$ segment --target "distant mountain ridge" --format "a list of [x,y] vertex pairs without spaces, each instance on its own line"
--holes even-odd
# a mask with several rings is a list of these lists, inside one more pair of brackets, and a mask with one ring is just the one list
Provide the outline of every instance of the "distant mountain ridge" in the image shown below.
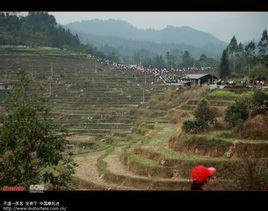
[[[64,26],[69,29],[73,32],[78,34],[82,42],[91,42],[97,46],[101,44],[107,44],[116,48],[119,46],[112,42],[111,41],[111,37],[118,40],[121,39],[122,41],[121,45],[125,45],[125,47],[130,47],[128,42],[137,42],[135,43],[142,42],[144,44],[148,42],[155,43],[156,46],[166,46],[165,49],[169,47],[168,46],[179,49],[187,49],[184,47],[188,45],[189,51],[195,49],[195,55],[205,53],[209,56],[214,57],[218,57],[221,55],[222,51],[228,44],[220,40],[214,36],[206,32],[199,31],[190,27],[186,26],[178,27],[168,25],[164,29],[160,30],[150,29],[139,29],[128,23],[124,21],[111,19],[105,20],[94,19],[85,21],[70,23]],[[148,50],[145,46],[144,49]],[[155,53],[161,53],[159,51]],[[182,48],[180,47],[185,46]]]
[[80,31],[87,34],[92,34],[106,36],[108,35],[118,37],[142,41],[148,41],[160,43],[176,43],[180,44],[182,43],[190,45],[197,47],[203,47],[208,44],[212,44],[216,46],[226,46],[226,43],[220,40],[214,36],[208,33],[197,30],[190,27],[186,26],[177,27],[169,25],[162,30],[146,29],[138,29],[125,21],[112,19],[106,20],[93,19],[95,20],[92,20],[77,22],[70,23],[66,25],[68,28]]
[[217,49],[213,46],[208,46],[205,48],[200,48],[185,44],[165,43],[158,43],[147,41],[135,41],[135,40],[116,37],[110,36],[104,36],[80,33],[77,31],[74,32],[79,34],[80,41],[83,43],[92,43],[101,50],[107,45],[112,47],[123,57],[129,57],[139,50],[144,49],[151,52],[152,56],[161,55],[159,54],[164,54],[168,51],[178,49],[182,52],[188,50],[194,58],[198,58],[203,53],[210,57],[212,57],[218,53]]

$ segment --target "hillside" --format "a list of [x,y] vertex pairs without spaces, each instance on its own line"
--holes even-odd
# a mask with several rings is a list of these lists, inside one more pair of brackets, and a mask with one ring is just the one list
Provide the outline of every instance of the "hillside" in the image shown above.
[[[230,129],[221,129],[209,131],[196,135],[184,133],[181,129],[183,121],[192,118],[193,112],[201,98],[207,98],[211,106],[216,109],[218,120],[222,119],[224,110],[238,98],[238,94],[221,91],[209,91],[207,86],[176,90],[176,87],[168,87],[158,84],[148,84],[145,88],[145,103],[141,105],[143,89],[143,75],[130,76],[108,66],[103,66],[93,58],[82,54],[74,54],[54,49],[45,48],[36,53],[32,53],[29,49],[9,52],[5,50],[1,52],[0,82],[12,81],[16,78],[15,73],[18,68],[25,70],[33,80],[30,91],[39,91],[40,85],[52,108],[52,116],[54,120],[69,129],[70,133],[67,149],[73,152],[75,160],[78,164],[73,179],[75,189],[94,190],[189,190],[191,180],[189,175],[192,168],[199,164],[216,167],[218,171],[217,175],[211,180],[207,189],[214,190],[233,190],[240,187],[237,178],[233,171],[238,166],[243,170],[245,162],[243,156],[244,151],[264,162],[267,168],[268,145],[266,140],[259,140],[241,139]],[[2,107],[7,95],[2,89],[0,97]],[[264,185],[262,189],[268,189]]]
[[[40,93],[44,94],[48,99],[52,108],[52,113],[55,121],[67,127],[72,135],[83,135],[86,137],[103,137],[108,136],[115,132],[122,133],[128,133],[128,130],[134,125],[135,118],[131,112],[132,109],[136,109],[140,104],[143,98],[143,89],[142,82],[144,76],[124,74],[120,71],[104,66],[97,62],[94,58],[90,58],[85,55],[71,53],[54,49],[45,48],[40,50],[37,54],[35,48],[31,53],[31,49],[18,50],[17,52],[7,50],[0,52],[1,60],[1,65],[0,70],[1,78],[0,82],[7,82],[16,80],[16,71],[19,69],[25,70],[32,78],[31,91],[39,91],[39,86],[44,90]],[[145,90],[145,100],[154,92],[161,92],[162,87],[152,86],[149,89],[148,85]],[[7,96],[4,91],[1,91],[1,106],[3,106]]]
[[34,47],[42,47],[44,46],[76,50],[80,49],[80,42],[77,36],[64,29],[64,28],[57,24],[56,19],[51,15],[45,12],[31,12],[26,16],[21,16],[15,13],[9,12],[0,12],[0,45],[22,45]]
[[[210,93],[206,87],[201,88],[194,88],[177,92],[173,90],[167,90],[163,96],[156,95],[140,108],[138,110],[138,116],[145,117],[141,123],[129,134],[130,140],[123,140],[114,144],[105,151],[101,151],[90,154],[81,155],[76,158],[81,165],[77,168],[75,180],[81,189],[132,190],[189,190],[191,182],[190,176],[192,168],[197,165],[214,166],[217,168],[217,173],[209,182],[207,190],[236,190],[250,188],[250,182],[254,181],[260,172],[267,170],[268,143],[267,140],[251,140],[238,138],[230,129],[220,129],[203,133],[196,135],[186,134],[180,129],[183,121],[191,118],[192,112],[200,99],[204,97],[208,99],[211,106],[215,108],[218,112],[218,118],[222,118],[224,110],[236,100],[239,95],[233,93],[232,97],[220,96],[217,95],[218,91]],[[252,164],[254,165],[253,169],[259,168],[259,172],[251,172],[248,168],[248,164],[244,154],[250,156]],[[177,121],[168,123],[162,120],[177,117]],[[257,187],[267,190],[267,179],[265,184]],[[157,114],[160,106],[163,112]],[[144,114],[151,114],[151,117]],[[243,186],[243,182],[247,184]],[[250,178],[247,177],[251,174]]]
[[193,45],[181,43],[182,44],[172,43],[160,43],[149,41],[139,41],[131,39],[117,37],[115,36],[105,36],[101,35],[87,34],[74,30],[73,31],[79,34],[80,41],[84,44],[90,43],[95,45],[97,47],[103,52],[109,53],[114,51],[124,59],[124,61],[128,61],[130,63],[133,56],[138,52],[145,51],[145,56],[149,57],[153,57],[159,55],[164,55],[168,51],[178,49],[181,54],[186,50],[190,52],[194,59],[199,59],[200,55],[204,53],[209,57],[214,57],[219,55],[220,51],[218,48],[213,45],[208,45],[204,48],[198,47],[194,47]]

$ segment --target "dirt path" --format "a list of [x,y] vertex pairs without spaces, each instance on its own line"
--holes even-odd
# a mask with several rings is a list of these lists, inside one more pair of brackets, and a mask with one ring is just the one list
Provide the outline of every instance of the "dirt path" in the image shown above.
[[[85,154],[76,157],[75,160],[79,165],[76,169],[75,175],[74,176],[87,182],[91,183],[95,185],[100,189],[107,190],[134,190],[134,188],[128,187],[122,185],[112,184],[105,181],[102,177],[102,175],[99,175],[97,165],[97,159],[105,152],[103,151],[99,151],[101,152],[97,152]],[[120,161],[120,159],[117,164],[121,166],[122,165]]]
[[121,174],[131,176],[133,176],[134,175],[130,173],[122,163],[120,159],[120,148],[116,148],[113,152],[104,159],[105,163],[106,161],[108,165],[108,169],[112,172],[116,172],[117,174]]
[[[109,155],[103,160],[107,163],[108,169],[109,171],[114,172],[119,175],[123,175],[128,176],[133,178],[148,179],[148,177],[146,176],[139,175],[135,174],[127,169],[125,165],[124,166],[120,160],[120,148],[115,149],[110,155]],[[160,182],[160,180],[164,182],[166,181],[170,181],[171,180],[170,178],[166,178],[158,177],[154,176],[153,178],[159,180]],[[131,187],[128,189],[135,190],[135,188]],[[145,188],[145,190],[149,190],[147,189]],[[141,190],[140,188],[139,190]]]

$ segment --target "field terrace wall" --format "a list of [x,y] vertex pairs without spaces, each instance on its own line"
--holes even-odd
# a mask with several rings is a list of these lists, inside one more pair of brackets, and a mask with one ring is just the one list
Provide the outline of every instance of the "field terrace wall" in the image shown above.
[[[49,99],[55,121],[65,125],[73,133],[81,133],[90,135],[103,136],[110,133],[114,130],[120,130],[127,131],[133,125],[134,117],[129,114],[129,109],[136,109],[140,104],[143,99],[143,83],[137,82],[140,76],[134,77],[132,75],[124,74],[120,71],[112,70],[108,67],[102,65],[94,60],[83,55],[59,55],[18,53],[14,54],[1,54],[1,62],[0,71],[1,77],[7,80],[12,80],[16,79],[16,73],[19,68],[28,73],[33,82],[31,84],[31,90],[39,91],[40,85],[43,89],[42,93]],[[144,95],[147,100],[152,92],[159,92],[159,87],[146,87]],[[2,93],[1,96],[1,103],[8,96]]]

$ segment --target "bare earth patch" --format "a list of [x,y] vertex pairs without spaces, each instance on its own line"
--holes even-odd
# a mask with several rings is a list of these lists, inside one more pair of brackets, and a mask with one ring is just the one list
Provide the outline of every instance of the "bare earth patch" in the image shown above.
[[94,138],[93,136],[83,135],[72,135],[66,138],[69,142],[70,141],[84,143],[95,139]]
[[[99,152],[90,153],[79,156],[76,157],[75,160],[78,164],[79,165],[76,169],[75,176],[76,177],[80,178],[90,183],[92,183],[98,186],[103,187],[103,190],[133,190],[134,188],[127,187],[114,184],[111,184],[105,181],[102,177],[102,175],[99,175],[97,165],[97,160],[104,152],[103,151]],[[118,164],[121,163],[120,161]]]

